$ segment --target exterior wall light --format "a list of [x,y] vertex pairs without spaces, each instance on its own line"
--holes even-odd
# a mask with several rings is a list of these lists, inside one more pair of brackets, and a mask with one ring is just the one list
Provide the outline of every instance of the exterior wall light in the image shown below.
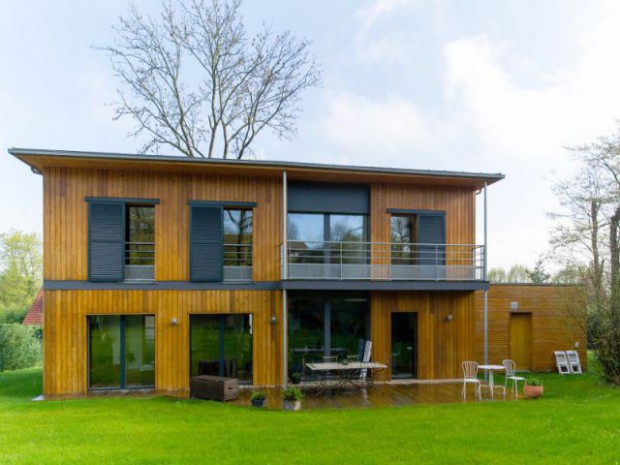
[[274,315],[273,314],[270,318],[270,323],[271,325],[275,325],[277,322],[277,317]]
[[451,322],[453,320],[453,316],[452,314],[448,314],[446,317],[446,321],[449,322]]
[[171,326],[176,326],[178,325],[178,321],[176,317],[173,317],[170,322]]

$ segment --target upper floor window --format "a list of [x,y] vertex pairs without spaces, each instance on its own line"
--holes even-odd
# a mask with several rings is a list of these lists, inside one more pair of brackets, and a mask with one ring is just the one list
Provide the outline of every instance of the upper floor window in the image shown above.
[[200,282],[220,282],[224,280],[252,280],[252,256],[253,214],[252,207],[257,205],[252,202],[224,202],[190,201],[190,280]]
[[253,217],[252,210],[246,209],[240,209],[226,208],[223,210],[224,254],[224,280],[252,280],[252,223]]
[[155,210],[154,206],[135,205],[127,205],[126,210],[126,219],[125,224],[126,228],[125,243],[125,280],[150,280],[154,279],[155,251]]
[[88,218],[88,275],[90,281],[115,282],[126,280],[154,280],[155,240],[155,205],[160,202],[156,199],[142,199],[100,198],[90,197],[86,199],[89,205]]
[[393,265],[445,265],[445,216],[443,212],[411,211],[412,212],[398,211],[391,214],[391,260]]

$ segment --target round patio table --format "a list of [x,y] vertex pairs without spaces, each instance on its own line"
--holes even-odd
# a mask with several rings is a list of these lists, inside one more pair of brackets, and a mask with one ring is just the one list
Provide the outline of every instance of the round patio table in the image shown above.
[[505,367],[502,365],[494,365],[491,364],[487,365],[479,365],[478,368],[483,370],[489,373],[489,387],[491,399],[492,401],[494,397],[494,372],[497,371],[505,370]]

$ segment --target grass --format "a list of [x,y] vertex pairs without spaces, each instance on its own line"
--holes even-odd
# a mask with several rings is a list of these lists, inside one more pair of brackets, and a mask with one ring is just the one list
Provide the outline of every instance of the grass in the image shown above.
[[545,386],[544,399],[534,401],[465,403],[386,408],[300,411],[296,413],[255,409],[209,402],[163,398],[102,398],[68,401],[30,402],[41,390],[41,369],[0,373],[0,464],[175,464],[179,463],[234,464],[409,464],[413,463],[454,464],[550,463],[620,464],[620,389],[604,385],[596,375],[564,377],[552,374],[539,375]]

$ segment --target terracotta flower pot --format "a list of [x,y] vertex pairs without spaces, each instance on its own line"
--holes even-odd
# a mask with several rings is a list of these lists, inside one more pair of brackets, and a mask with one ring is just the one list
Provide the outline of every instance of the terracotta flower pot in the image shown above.
[[525,397],[530,399],[534,399],[542,397],[544,391],[543,386],[533,386],[526,384],[525,384],[523,388],[523,390]]

